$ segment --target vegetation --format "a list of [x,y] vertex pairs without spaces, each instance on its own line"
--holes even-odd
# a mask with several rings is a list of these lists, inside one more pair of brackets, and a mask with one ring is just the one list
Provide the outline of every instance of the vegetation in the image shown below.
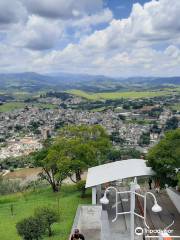
[[12,181],[5,179],[4,178],[0,176],[0,195],[4,195],[6,194],[18,192],[23,190],[23,187],[18,180]]
[[25,240],[39,240],[45,232],[45,226],[42,221],[39,221],[39,219],[34,217],[30,217],[26,218],[17,223],[16,227],[17,229],[18,234]]
[[18,109],[24,108],[26,105],[25,103],[21,102],[8,102],[10,103],[6,103],[2,105],[0,105],[0,112],[8,112]]
[[148,165],[152,167],[152,168],[157,174],[157,176],[161,182],[161,185],[167,184],[172,186],[177,185],[177,169],[180,168],[180,147],[179,149],[180,143],[180,129],[175,129],[177,130],[173,130],[166,133],[164,138],[156,145],[151,149],[150,150],[147,156],[148,161]]
[[166,123],[165,128],[166,131],[171,130],[178,128],[178,124],[179,122],[177,118],[175,117],[171,117],[173,118],[168,119]]
[[142,153],[136,149],[134,148],[128,148],[130,149],[126,148],[128,149],[122,149],[121,152],[121,159],[130,159],[135,158],[133,159],[138,159],[142,157]]
[[77,184],[77,188],[80,192],[81,190],[81,197],[84,198],[85,197],[86,189],[85,184],[86,186],[86,181],[84,180],[80,180]]
[[31,154],[27,156],[15,157],[10,157],[5,159],[1,159],[0,162],[0,167],[2,170],[5,169],[10,169],[23,168],[27,166],[31,167],[33,162],[33,154]]
[[53,97],[59,98],[64,101],[70,98],[72,98],[72,95],[69,94],[65,92],[54,92],[50,91],[52,92],[48,92],[46,93],[41,95],[40,97],[42,98],[46,97],[44,98],[48,97],[52,97],[55,98]]
[[152,98],[154,97],[168,95],[172,93],[169,91],[136,91],[118,92],[114,92],[96,93],[90,93],[79,90],[70,90],[72,91],[67,91],[71,94],[72,94],[83,97],[90,100],[107,99],[116,99],[125,98],[130,99],[147,98]]
[[42,225],[48,230],[48,236],[51,237],[52,235],[52,224],[56,223],[57,221],[58,223],[59,217],[58,212],[51,208],[47,207],[40,207],[42,208],[37,208],[35,211],[35,218],[37,218]]
[[171,109],[176,111],[180,111],[180,103],[178,103],[173,105],[172,104]]
[[142,133],[142,135],[140,137],[140,138],[139,142],[140,146],[146,146],[150,144],[150,132],[146,132]]
[[[77,182],[81,180],[81,175],[82,171],[90,166],[98,165],[104,161],[106,157],[108,150],[110,147],[110,141],[107,135],[102,127],[98,125],[90,126],[83,125],[79,126],[73,126],[65,127],[60,130],[59,135],[48,149],[44,149],[36,156],[35,160],[35,164],[43,168],[43,171],[41,175],[42,178],[48,181],[51,186],[53,191],[56,192],[60,190],[63,180],[69,176],[71,177],[72,181]],[[76,178],[77,179],[73,179],[72,176],[75,172]]]
[[57,106],[52,104],[40,103],[35,103],[37,102],[33,103],[19,102],[10,102],[6,103],[2,104],[4,105],[0,105],[0,112],[8,112],[19,109],[24,108],[27,106],[31,106],[31,105],[41,108],[46,108],[48,109],[57,108]]
[[[52,229],[53,235],[50,239],[53,240],[67,240],[69,236],[74,218],[77,208],[79,204],[87,204],[91,202],[91,196],[88,190],[85,198],[80,198],[80,193],[75,186],[69,185],[62,186],[61,193],[52,193],[51,189],[47,188],[36,189],[35,191],[30,191],[3,196],[0,196],[0,235],[1,239],[6,240],[12,239],[15,240],[21,240],[16,230],[16,224],[22,220],[22,219],[27,218],[33,215],[37,208],[42,208],[47,207],[53,208],[57,212],[60,217],[60,222],[52,224]],[[45,240],[49,239],[48,232],[42,238]],[[12,205],[14,214],[12,218],[11,210]]]
[[110,162],[114,162],[120,160],[121,158],[122,152],[119,150],[113,148],[109,151],[108,156],[108,158]]

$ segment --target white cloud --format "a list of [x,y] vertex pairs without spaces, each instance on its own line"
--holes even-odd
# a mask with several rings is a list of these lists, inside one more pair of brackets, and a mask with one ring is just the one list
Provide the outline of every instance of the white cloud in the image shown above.
[[25,17],[26,19],[27,14],[26,10],[23,6],[21,2],[17,0],[1,0],[0,3],[0,26],[2,27],[6,27],[6,29],[8,25],[16,23],[16,22],[24,20]]
[[178,21],[180,12],[180,1],[171,0],[171,5],[168,0],[160,0],[158,1],[152,1],[147,3],[143,6],[137,3],[133,7],[132,12],[129,18],[120,20],[113,20],[109,27],[101,31],[96,32],[90,36],[89,35],[82,44],[89,48],[95,47],[102,51],[111,49],[120,50],[126,49],[134,47],[143,47],[147,46],[163,41],[170,43],[180,38],[180,21]]
[[71,26],[75,27],[79,27],[82,28],[87,26],[96,25],[103,23],[107,23],[111,21],[113,19],[113,15],[111,11],[109,9],[105,9],[101,11],[97,13],[98,14],[84,16],[83,18],[79,19],[75,20],[77,21],[70,22]]
[[[22,47],[24,47],[33,50],[44,50],[49,49],[55,46],[55,45],[61,37],[63,33],[63,26],[57,21],[49,21],[40,17],[32,15],[33,16],[29,16],[29,18],[25,26],[20,24],[16,26],[12,32],[9,37],[9,43],[11,40],[13,46]],[[16,34],[18,30],[19,34]]]
[[93,14],[94,12],[98,12],[103,6],[103,1],[101,0],[37,0],[24,0],[24,2],[31,13],[39,15],[43,17],[52,18],[58,18],[65,19],[74,18],[78,17],[82,15]]
[[[34,1],[34,6],[31,5],[31,13],[26,24],[18,23],[14,28],[2,50],[0,53],[3,57],[1,62],[1,66],[7,66],[11,69],[11,65],[26,72],[28,66],[32,71],[45,72],[61,71],[86,73],[110,75],[137,75],[175,75],[180,74],[180,22],[178,21],[180,14],[180,1],[174,0],[161,0],[157,1],[153,0],[147,3],[143,6],[137,3],[133,5],[132,11],[130,15],[127,19],[113,19],[112,12],[108,9],[102,9],[102,1],[76,0],[78,1],[64,0],[46,0],[42,1],[28,0],[28,3]],[[64,33],[70,26],[73,30],[73,33],[67,41],[67,46],[60,50],[58,48]],[[107,22],[108,26],[101,30],[94,30],[96,25]],[[11,56],[18,58],[14,66],[10,58],[8,66],[8,58]],[[74,36],[78,36],[79,41],[73,44]],[[97,14],[95,9],[96,3],[99,9]],[[62,8],[58,8],[56,4],[61,4]],[[45,50],[50,49],[47,51],[30,51],[33,50]],[[47,7],[52,3],[50,8]],[[90,15],[86,14],[91,11]],[[11,50],[11,54],[7,53]],[[10,46],[6,53],[8,46]]]

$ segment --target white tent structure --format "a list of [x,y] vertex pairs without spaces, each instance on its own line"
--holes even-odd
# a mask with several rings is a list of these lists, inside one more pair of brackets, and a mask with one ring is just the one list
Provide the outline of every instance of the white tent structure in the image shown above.
[[88,171],[86,183],[86,188],[92,188],[92,203],[96,205],[96,194],[97,186],[101,185],[106,183],[128,178],[144,176],[149,176],[154,175],[154,174],[153,170],[149,167],[146,166],[146,161],[142,159],[131,159],[127,160],[123,160],[94,167],[88,169]]

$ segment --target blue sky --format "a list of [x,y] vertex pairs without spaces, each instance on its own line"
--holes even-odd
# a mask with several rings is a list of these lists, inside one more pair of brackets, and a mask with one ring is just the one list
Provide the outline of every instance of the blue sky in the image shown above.
[[139,3],[143,5],[145,3],[149,1],[145,0],[107,0],[103,2],[105,3],[104,4],[111,9],[113,13],[115,18],[118,19],[126,18],[130,15],[132,8],[133,4],[135,3]]
[[0,72],[16,72],[33,71],[41,73],[51,73],[62,72],[77,73],[100,74],[112,76],[171,76],[180,75],[180,23],[179,19],[180,13],[180,1],[176,0],[75,0],[0,0]]

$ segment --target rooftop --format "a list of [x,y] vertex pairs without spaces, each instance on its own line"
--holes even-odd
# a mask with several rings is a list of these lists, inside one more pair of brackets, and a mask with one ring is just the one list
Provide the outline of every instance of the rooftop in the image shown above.
[[149,167],[146,166],[146,160],[140,159],[131,159],[127,160],[124,160],[118,161],[111,163],[109,163],[102,165],[90,168],[89,167],[87,177],[86,184],[86,188],[92,187],[95,186],[109,182],[116,181],[116,180],[128,178],[142,176],[147,176],[152,175],[154,174],[153,170]]

